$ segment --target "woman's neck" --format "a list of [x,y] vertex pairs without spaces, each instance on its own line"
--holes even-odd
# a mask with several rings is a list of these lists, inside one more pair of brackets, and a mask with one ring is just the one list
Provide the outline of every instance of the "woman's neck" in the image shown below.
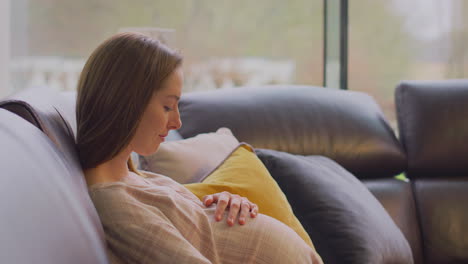
[[88,186],[90,186],[97,183],[114,182],[122,180],[124,177],[128,176],[129,172],[127,162],[129,158],[130,154],[129,152],[127,155],[126,151],[123,151],[110,160],[100,164],[97,167],[88,169],[84,171],[85,176],[86,180]]

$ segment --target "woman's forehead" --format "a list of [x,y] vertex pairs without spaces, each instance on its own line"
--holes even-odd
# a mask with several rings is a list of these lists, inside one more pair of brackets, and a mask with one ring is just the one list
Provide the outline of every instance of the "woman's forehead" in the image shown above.
[[180,67],[178,67],[172,72],[162,84],[159,94],[160,94],[164,96],[170,96],[174,97],[174,99],[180,98],[182,88],[183,84],[183,75],[182,71]]

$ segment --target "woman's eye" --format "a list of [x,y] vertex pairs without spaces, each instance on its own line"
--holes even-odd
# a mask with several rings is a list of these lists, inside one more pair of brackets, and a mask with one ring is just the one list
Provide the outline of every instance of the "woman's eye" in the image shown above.
[[172,110],[172,109],[166,106],[164,106],[165,111],[168,112]]

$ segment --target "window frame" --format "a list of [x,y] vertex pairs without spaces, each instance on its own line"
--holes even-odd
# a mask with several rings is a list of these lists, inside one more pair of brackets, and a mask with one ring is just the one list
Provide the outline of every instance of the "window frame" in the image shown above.
[[323,16],[324,20],[323,25],[323,40],[324,46],[323,51],[323,86],[326,87],[337,88],[347,90],[348,88],[348,0],[323,0]]

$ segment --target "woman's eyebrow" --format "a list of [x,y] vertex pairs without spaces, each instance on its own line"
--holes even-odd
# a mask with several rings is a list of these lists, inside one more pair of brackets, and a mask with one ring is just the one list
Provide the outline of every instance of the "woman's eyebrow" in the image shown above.
[[168,98],[173,98],[177,101],[181,100],[180,99],[180,97],[175,95],[169,95],[165,97]]

